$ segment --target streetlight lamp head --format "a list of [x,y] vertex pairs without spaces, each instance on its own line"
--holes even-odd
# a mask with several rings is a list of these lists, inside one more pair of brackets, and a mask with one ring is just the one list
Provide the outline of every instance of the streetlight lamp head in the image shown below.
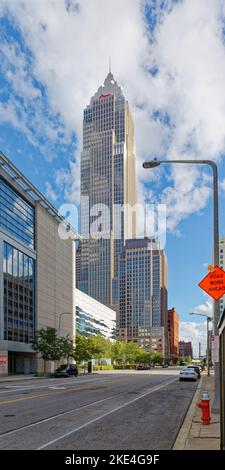
[[152,168],[156,167],[160,165],[160,162],[158,161],[146,161],[148,162],[144,162],[142,165],[144,169]]

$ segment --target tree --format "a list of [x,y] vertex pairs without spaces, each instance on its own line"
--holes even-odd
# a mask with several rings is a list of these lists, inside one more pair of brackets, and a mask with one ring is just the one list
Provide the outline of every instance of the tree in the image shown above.
[[192,359],[191,356],[188,356],[184,358],[185,365],[186,364],[191,364],[192,363]]
[[74,347],[73,340],[67,335],[68,336],[60,337],[59,340],[59,345],[61,356],[62,357],[66,357],[67,359],[67,364],[69,364],[69,362],[70,358],[71,358],[75,359],[76,353],[76,348]]
[[53,361],[61,359],[61,353],[60,340],[57,336],[57,333],[56,329],[47,327],[48,328],[42,328],[36,332],[36,336],[32,344],[33,349],[37,352],[41,354],[41,356],[44,361],[44,373],[46,373],[46,361]]
[[99,335],[95,336],[89,336],[87,339],[87,349],[91,356],[92,357],[96,359],[98,361],[103,358],[110,358],[111,356],[111,342],[105,338]]
[[150,353],[146,351],[142,348],[139,348],[139,350],[137,356],[137,361],[138,363],[149,364],[151,362],[150,359]]
[[79,363],[83,361],[87,361],[87,360],[91,359],[91,354],[89,353],[88,346],[88,341],[86,337],[78,333],[76,335],[76,339],[75,344],[76,342],[75,351],[75,356],[74,356],[77,362]]
[[139,363],[140,353],[141,348],[139,347],[137,343],[133,342],[128,342],[130,343],[126,343],[125,350],[126,359],[128,363]]
[[152,357],[152,359],[151,359],[154,365],[158,364],[162,365],[163,363],[163,357],[162,353],[154,351]]
[[111,356],[112,360],[118,362],[118,363],[122,363],[123,355],[125,354],[125,350],[126,344],[124,341],[116,341],[112,344],[111,351]]

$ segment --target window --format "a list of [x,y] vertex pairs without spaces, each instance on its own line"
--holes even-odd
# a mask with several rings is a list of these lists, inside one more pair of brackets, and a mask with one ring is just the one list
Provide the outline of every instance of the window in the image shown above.
[[0,177],[0,226],[7,231],[21,242],[26,245],[33,248],[34,246],[34,208],[29,204],[13,189]]
[[4,256],[3,265],[4,287],[4,339],[9,341],[32,342],[34,338],[35,319],[34,302],[34,260],[4,241]]

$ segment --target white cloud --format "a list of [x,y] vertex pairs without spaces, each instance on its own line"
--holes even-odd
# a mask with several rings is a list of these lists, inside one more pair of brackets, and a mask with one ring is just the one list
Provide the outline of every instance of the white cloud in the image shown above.
[[201,343],[201,355],[205,355],[207,342],[206,335],[206,322],[199,323],[193,322],[187,322],[181,321],[179,326],[180,332],[180,336],[179,336],[181,341],[191,341],[192,343],[193,349],[193,353],[194,357],[198,357],[199,355],[199,343]]
[[[77,140],[77,148],[74,158],[78,163],[82,142],[82,111],[107,74],[108,56],[112,56],[112,70],[117,81],[121,84],[133,110],[135,124],[137,151],[137,165],[140,199],[143,199],[144,185],[150,179],[158,178],[159,172],[142,170],[141,162],[158,154],[171,158],[194,159],[207,158],[216,160],[224,150],[225,136],[225,57],[222,39],[222,0],[184,0],[173,5],[172,1],[167,1],[165,11],[157,4],[155,9],[158,22],[152,42],[143,13],[144,6],[152,3],[138,0],[111,0],[79,1],[47,0],[38,2],[31,0],[13,2],[2,0],[20,27],[26,42],[33,55],[32,73],[44,86],[47,93],[50,109],[59,115],[68,135],[75,129]],[[175,231],[181,220],[204,208],[210,195],[211,184],[203,172],[190,167],[181,168],[173,167],[170,180],[162,195],[162,200],[167,202],[168,228]],[[79,190],[79,176],[73,164],[69,164],[68,173],[63,170],[64,180],[73,187],[66,188],[66,198],[77,198]],[[30,94],[30,100],[37,100],[32,82],[27,79],[28,89],[21,88],[21,94]],[[50,140],[57,139],[57,131],[50,124],[46,131]],[[159,68],[154,77],[147,71],[153,66]],[[8,79],[18,89],[16,78],[9,75]],[[20,78],[24,81],[23,68],[20,65]]]
[[56,202],[58,198],[57,192],[54,190],[51,184],[52,183],[46,182],[46,197],[53,201],[54,202]]
[[225,177],[220,183],[220,187],[224,193],[225,191]]
[[[204,355],[206,350],[207,344],[207,322],[205,318],[200,316],[194,316],[193,314],[192,318],[195,319],[204,320],[200,323],[193,321],[186,322],[182,321],[180,323],[180,327],[179,336],[180,340],[187,341],[192,341],[194,356],[198,358],[199,350],[199,343],[201,343],[201,354]],[[206,300],[205,304],[200,304],[192,308],[192,312],[194,312],[206,315],[212,317],[212,300]],[[209,328],[212,329],[212,324],[211,322]]]
[[204,304],[201,304],[193,308],[193,312],[201,313],[208,316],[212,317],[212,302],[211,300],[207,300]]
[[64,189],[64,193],[65,199],[71,202],[79,205],[80,195],[80,163],[78,159],[76,162],[69,161],[69,169],[60,169],[55,172],[55,178],[57,186],[62,190]]

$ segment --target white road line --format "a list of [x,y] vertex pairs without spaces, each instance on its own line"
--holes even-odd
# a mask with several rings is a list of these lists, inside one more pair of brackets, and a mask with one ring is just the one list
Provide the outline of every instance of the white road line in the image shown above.
[[[34,386],[36,385],[26,386],[5,386],[5,390],[0,390],[0,394],[9,393],[26,390],[40,389],[43,388],[51,388],[56,382],[49,383],[44,385]],[[76,382],[66,381],[68,382],[60,382],[60,385],[68,385],[68,386],[80,384],[85,383],[83,384],[101,383],[108,382],[112,380],[112,377],[104,379],[100,378],[83,380],[76,380]],[[13,388],[13,387],[17,387],[18,388]]]
[[123,408],[139,400],[156,391],[167,386],[172,383],[178,380],[177,379],[177,378],[169,381],[163,384],[154,387],[149,391],[131,400],[124,404],[119,406],[108,412],[96,418],[91,420],[84,424],[78,427],[73,430],[68,432],[53,440],[46,443],[40,447],[39,447],[35,450],[41,450],[74,433],[84,428],[93,423],[98,421],[103,418]]
[[86,405],[81,405],[81,406],[65,412],[63,412],[53,416],[28,425],[23,426],[17,429],[11,430],[13,431],[8,431],[2,434],[0,434],[0,439],[12,434],[35,426],[52,420],[57,418],[68,414],[97,404],[111,399],[123,393],[124,392],[121,392],[106,398],[99,400],[93,402]]

